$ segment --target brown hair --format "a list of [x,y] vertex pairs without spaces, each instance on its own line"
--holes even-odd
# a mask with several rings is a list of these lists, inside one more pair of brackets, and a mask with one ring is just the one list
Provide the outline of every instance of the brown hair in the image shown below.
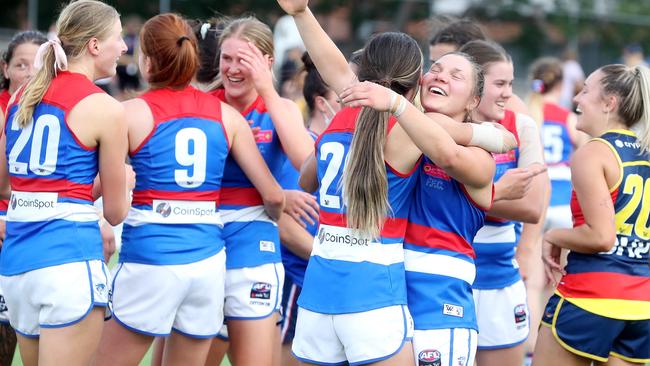
[[[38,31],[30,30],[26,31],[20,32],[14,35],[8,44],[6,52],[3,53],[1,60],[4,64],[8,66],[12,59],[16,48],[21,45],[31,43],[31,44],[40,45],[48,41],[45,35]],[[9,90],[11,81],[7,78],[4,77],[3,73],[0,73],[0,90],[5,89]]]
[[554,57],[542,57],[533,63],[530,69],[530,79],[532,92],[527,99],[530,114],[540,127],[543,123],[543,100],[542,96],[550,91],[557,85],[561,83],[563,78],[562,61]]
[[463,18],[459,19],[447,18],[444,27],[437,32],[431,39],[429,43],[430,45],[434,45],[442,43],[455,45],[458,48],[473,40],[485,40],[486,37],[483,31],[476,21],[468,18]]
[[[56,24],[57,34],[68,60],[77,58],[83,55],[87,44],[93,38],[103,40],[109,37],[115,22],[119,17],[118,12],[112,7],[99,1],[91,0],[80,0],[69,4],[62,10]],[[36,105],[40,103],[56,73],[55,67],[55,55],[52,47],[48,47],[43,58],[43,66],[30,80],[27,84],[20,99],[17,111],[14,118],[20,127],[24,127],[30,123]]]
[[[356,229],[374,238],[378,237],[385,219],[390,210],[388,198],[388,182],[384,157],[384,148],[389,117],[389,112],[379,112],[370,108],[363,108],[358,116],[346,166],[343,176],[343,198],[346,205],[347,226]],[[371,39],[364,48],[359,64],[358,77],[359,81],[372,81],[389,88],[402,95],[417,88],[422,68],[422,54],[416,41],[411,37],[403,33],[386,32],[378,35]]]
[[199,66],[197,42],[193,31],[187,22],[179,15],[168,13],[155,16],[145,23],[140,34],[140,43],[143,54],[150,58],[150,69],[148,75],[148,81],[152,88],[182,88],[188,85],[194,76]]

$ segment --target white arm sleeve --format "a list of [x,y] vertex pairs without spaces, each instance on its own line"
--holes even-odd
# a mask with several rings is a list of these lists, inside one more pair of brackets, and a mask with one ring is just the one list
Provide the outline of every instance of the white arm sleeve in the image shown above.
[[518,167],[523,168],[527,167],[534,163],[545,164],[540,134],[537,128],[537,125],[531,117],[517,112],[516,117],[516,123],[520,144]]

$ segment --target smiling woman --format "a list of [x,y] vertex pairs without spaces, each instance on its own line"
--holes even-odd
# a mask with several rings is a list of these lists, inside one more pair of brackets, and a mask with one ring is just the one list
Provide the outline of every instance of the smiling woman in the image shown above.
[[[63,9],[57,21],[57,38],[41,45],[36,52],[34,64],[38,70],[10,103],[0,150],[9,152],[0,158],[0,183],[5,193],[11,180],[11,192],[17,202],[41,202],[38,207],[20,204],[10,207],[7,216],[7,234],[0,261],[0,279],[8,307],[16,310],[8,316],[18,335],[22,359],[28,365],[55,363],[72,364],[89,363],[97,347],[103,324],[103,313],[108,301],[108,280],[103,262],[102,244],[96,211],[92,206],[92,185],[97,173],[101,175],[105,217],[112,225],[121,222],[126,214],[127,207],[124,163],[126,147],[126,129],[124,123],[124,110],[119,103],[93,84],[94,80],[115,75],[116,59],[127,49],[122,39],[119,15],[115,9],[99,1],[83,0],[69,4]],[[28,298],[23,295],[26,287],[34,296]]]

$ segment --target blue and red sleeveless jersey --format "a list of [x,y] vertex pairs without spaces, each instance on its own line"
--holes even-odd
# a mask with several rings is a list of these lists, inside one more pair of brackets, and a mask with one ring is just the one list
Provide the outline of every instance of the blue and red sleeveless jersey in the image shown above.
[[[646,152],[642,153],[636,136],[633,132],[625,130],[612,130],[595,139],[609,146],[619,161],[621,178],[610,191],[615,213],[615,220],[617,232],[615,244],[610,251],[596,254],[569,253],[566,272],[557,288],[557,293],[572,303],[590,312],[610,318],[630,320],[650,319],[650,269],[649,262],[650,240],[650,230],[648,223],[650,216],[650,197],[644,196],[650,193],[650,155]],[[585,222],[577,197],[573,191],[571,204],[575,227],[582,226]]]
[[[5,89],[0,92],[0,109],[5,118],[7,116],[7,109],[11,96],[8,90]],[[8,206],[8,200],[0,200],[0,220],[4,220],[5,218]],[[2,122],[6,122],[6,120]]]
[[124,225],[122,248],[119,261],[161,265],[191,263],[211,256],[223,249],[222,229],[223,225],[219,213],[219,201],[225,162],[229,149],[228,137],[221,120],[221,102],[214,97],[190,86],[182,90],[158,89],[150,91],[139,97],[146,102],[153,116],[154,126],[150,134],[137,148],[130,152],[131,162],[137,177],[131,208]]
[[[304,284],[298,303],[302,307],[315,312],[331,314],[337,314],[366,311],[388,306],[406,304],[406,292],[403,243],[413,191],[417,178],[413,171],[406,174],[399,173],[386,164],[388,184],[388,200],[390,209],[379,238],[375,239],[362,235],[356,230],[348,229],[346,223],[346,211],[341,190],[342,176],[352,140],[360,108],[345,108],[338,112],[326,130],[321,135],[316,143],[317,172],[319,183],[319,199],[320,209],[319,228],[305,275]],[[397,120],[390,119],[388,132]]]
[[422,330],[446,328],[478,328],[472,290],[472,286],[476,272],[474,261],[475,255],[472,244],[475,235],[484,223],[486,208],[482,208],[473,202],[463,185],[449,176],[446,172],[425,157],[418,171],[418,183],[416,187],[414,199],[409,216],[404,245],[408,306],[414,320],[415,329]]
[[[294,254],[283,245],[282,252],[282,261],[285,271],[285,275],[294,283],[300,287],[303,287],[304,275],[307,265],[307,261]],[[282,175],[278,181],[284,190],[301,190],[298,183],[300,172],[294,168],[289,159],[286,159],[285,162]],[[311,224],[308,222],[303,222],[306,226],[306,231],[314,237],[318,228],[318,222]],[[308,131],[311,137],[316,140],[318,136],[308,129]]]
[[[515,252],[521,231],[521,223],[487,216],[483,227],[478,231],[473,243],[476,254],[476,278],[473,285],[474,289],[497,289],[507,287],[521,279],[515,259]],[[506,171],[517,167],[519,156],[519,147],[506,153],[493,155],[496,165],[494,181],[496,182]],[[506,109],[505,117],[499,122],[509,131],[514,134],[519,144],[519,139],[516,124],[516,113]]]
[[[229,156],[226,162],[221,199],[222,213],[225,225],[226,254],[227,253],[226,265],[228,269],[259,266],[264,264],[281,262],[279,235],[277,226],[265,213],[261,196],[233,158]],[[262,156],[273,176],[278,180],[281,175],[284,163],[287,158],[283,150],[270,115],[262,98],[258,96],[256,100],[240,114],[250,123],[252,128],[260,128],[259,132],[255,136],[255,141]],[[212,93],[227,104],[225,90],[218,89]]]
[[35,108],[32,122],[21,128],[14,119],[20,98],[20,94],[10,106],[5,131],[7,138],[6,150],[10,183],[12,192],[7,217],[7,232],[0,258],[0,275],[14,275],[41,268],[78,261],[103,259],[101,239],[98,222],[99,216],[93,205],[93,200],[91,192],[94,179],[98,172],[98,150],[83,145],[68,126],[67,115],[81,100],[92,94],[104,92],[83,75],[75,73],[61,71],[52,81],[41,101]]
[[551,195],[550,206],[568,205],[571,198],[571,174],[569,166],[571,156],[573,149],[573,145],[568,131],[567,120],[571,112],[555,104],[545,103],[543,107],[543,118],[542,133],[545,156],[545,160],[548,166],[548,174],[551,181]]

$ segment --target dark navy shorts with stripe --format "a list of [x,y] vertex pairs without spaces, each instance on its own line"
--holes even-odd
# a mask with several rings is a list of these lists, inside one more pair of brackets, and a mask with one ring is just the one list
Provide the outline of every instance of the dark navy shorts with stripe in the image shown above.
[[555,294],[549,300],[542,318],[542,325],[549,326],[553,334],[560,345],[574,354],[601,362],[606,362],[610,356],[634,363],[645,363],[650,362],[650,320],[621,320],[601,316],[582,309]]

